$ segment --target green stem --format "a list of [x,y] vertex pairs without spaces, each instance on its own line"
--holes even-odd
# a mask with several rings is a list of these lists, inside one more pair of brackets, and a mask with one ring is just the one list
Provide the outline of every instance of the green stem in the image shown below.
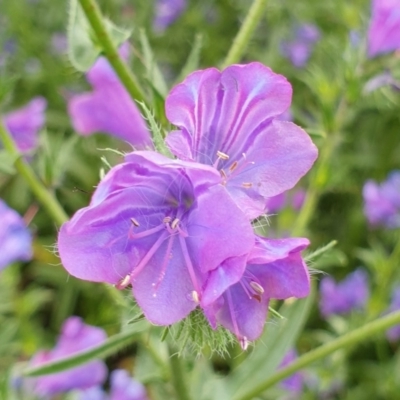
[[182,400],[190,400],[189,393],[186,384],[186,380],[184,374],[183,367],[181,361],[181,359],[177,353],[176,349],[171,345],[169,345],[170,361],[170,365],[172,382],[174,386],[177,397],[177,399]]
[[245,394],[241,396],[234,397],[233,400],[251,400],[275,384],[310,364],[327,356],[337,350],[346,346],[352,345],[371,338],[375,334],[400,323],[400,311],[397,311],[380,318],[348,333],[305,354],[297,359],[286,367],[280,370],[263,382],[254,387]]
[[102,46],[104,53],[114,70],[132,98],[134,100],[145,102],[145,98],[139,84],[131,71],[120,57],[118,51],[106,29],[101,12],[95,0],[78,0],[94,32],[98,41]]
[[250,38],[258,24],[263,15],[267,0],[254,0],[242,25],[232,44],[232,45],[224,61],[221,66],[222,69],[225,68],[231,64],[238,63],[241,58],[250,39]]
[[20,174],[25,180],[40,203],[45,207],[47,211],[58,225],[60,225],[67,221],[69,218],[55,197],[47,189],[35,174],[32,168],[25,160],[19,152],[10,134],[6,129],[0,119],[0,138],[3,143],[5,149],[15,161],[14,166]]

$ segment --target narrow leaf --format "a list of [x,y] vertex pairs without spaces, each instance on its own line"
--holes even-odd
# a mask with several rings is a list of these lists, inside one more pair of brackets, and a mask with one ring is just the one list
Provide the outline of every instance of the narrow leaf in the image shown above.
[[285,318],[268,325],[257,347],[251,355],[234,371],[229,381],[229,385],[232,393],[239,397],[245,389],[262,381],[274,373],[285,355],[290,348],[295,342],[305,323],[309,313],[314,296],[311,295],[305,299],[298,300],[288,305],[285,304],[279,311]]
[[137,334],[138,334],[148,329],[148,323],[145,319],[134,324],[131,329],[122,332],[109,338],[99,346],[93,347],[88,350],[76,353],[70,357],[62,359],[41,365],[42,366],[28,368],[24,371],[23,375],[34,377],[48,374],[52,374],[76,367],[96,359],[103,359],[119,351],[137,339]]
[[140,40],[143,53],[144,61],[147,73],[147,78],[149,82],[158,93],[164,98],[165,98],[168,92],[168,88],[160,70],[155,61],[155,58],[149,42],[144,30],[140,30]]

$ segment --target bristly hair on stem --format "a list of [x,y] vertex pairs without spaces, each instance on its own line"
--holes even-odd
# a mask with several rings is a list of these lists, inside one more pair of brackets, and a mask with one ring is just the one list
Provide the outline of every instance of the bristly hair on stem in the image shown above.
[[178,351],[178,355],[181,356],[187,353],[197,355],[204,354],[204,352],[211,354],[216,353],[221,356],[229,353],[229,349],[238,342],[235,336],[223,327],[219,327],[215,330],[212,329],[205,317],[203,312],[197,307],[189,316],[182,321],[170,327],[164,335],[168,335],[171,337],[172,341],[179,345]]

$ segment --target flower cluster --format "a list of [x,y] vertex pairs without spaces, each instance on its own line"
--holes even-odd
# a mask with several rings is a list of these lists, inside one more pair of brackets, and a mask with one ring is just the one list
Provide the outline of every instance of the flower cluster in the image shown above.
[[363,269],[359,268],[337,284],[331,277],[327,277],[322,280],[320,288],[320,309],[321,313],[325,318],[331,315],[338,314],[347,314],[353,310],[362,309],[364,308],[369,297],[368,277],[366,272]]
[[121,289],[131,285],[134,297],[149,321],[159,325],[169,325],[181,320],[197,307],[201,307],[212,327],[223,326],[235,334],[243,348],[262,333],[270,298],[306,297],[309,292],[309,274],[300,253],[309,243],[307,239],[297,238],[273,240],[255,235],[251,222],[265,213],[268,199],[292,188],[311,167],[317,156],[317,150],[306,132],[291,122],[280,121],[278,117],[290,107],[292,89],[287,80],[256,61],[247,65],[233,65],[221,72],[214,68],[194,72],[172,90],[166,100],[166,114],[170,122],[178,128],[166,137],[166,144],[177,159],[171,159],[153,151],[136,151],[126,155],[123,163],[112,168],[99,184],[88,207],[80,210],[59,230],[58,247],[63,265],[71,275],[84,280],[110,283]]
[[379,225],[383,225],[388,228],[396,228],[400,227],[400,171],[391,171],[387,179],[387,180],[379,184],[374,181],[370,180],[366,182],[363,189],[364,205],[364,212],[370,224],[374,226]]
[[[27,386],[31,386],[34,393],[42,398],[52,398],[56,395],[74,390],[80,400],[126,400],[146,400],[147,396],[143,385],[131,378],[125,370],[116,370],[111,373],[111,384],[110,397],[99,387],[104,383],[107,377],[107,368],[104,362],[99,360],[95,360],[71,369],[42,377],[28,379]],[[30,366],[38,366],[70,356],[81,351],[87,350],[102,343],[106,340],[106,334],[103,329],[85,324],[79,317],[70,317],[64,322],[61,334],[55,346],[52,350],[38,352],[30,362]]]

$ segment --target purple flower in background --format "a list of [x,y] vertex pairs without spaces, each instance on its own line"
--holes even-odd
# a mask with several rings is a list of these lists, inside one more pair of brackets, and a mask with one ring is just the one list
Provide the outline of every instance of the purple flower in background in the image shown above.
[[194,72],[172,90],[166,100],[166,114],[170,122],[179,128],[167,136],[166,142],[172,152],[180,159],[194,161],[209,165],[219,170],[221,181],[239,206],[252,220],[264,213],[267,199],[277,195],[293,187],[297,182],[311,167],[317,156],[317,150],[307,133],[293,123],[280,121],[278,117],[288,109],[291,102],[292,88],[286,78],[273,72],[262,64],[255,62],[245,65],[232,65],[221,72],[214,68]]
[[[99,183],[89,206],[78,211],[70,220],[61,227],[58,240],[58,248],[63,265],[71,275],[81,279],[98,282],[107,282],[122,288],[132,283],[133,294],[148,319],[154,324],[167,325],[179,321],[195,309],[201,299],[206,280],[211,271],[217,271],[227,259],[238,264],[237,269],[245,265],[245,257],[254,245],[254,236],[251,224],[220,183],[220,175],[214,168],[199,164],[170,159],[154,152],[135,152],[125,156],[125,163],[112,168],[103,180]],[[237,271],[227,271],[228,277]]]
[[[400,310],[400,287],[396,287],[393,291],[392,296],[391,303],[388,310],[389,313],[392,312]],[[386,336],[388,340],[394,342],[400,339],[400,325],[395,325],[386,331]]]
[[[302,391],[304,378],[301,372],[296,372],[290,376],[282,381],[281,380],[280,386],[284,389],[293,393],[294,394],[300,395]],[[289,365],[296,360],[298,356],[296,350],[292,348],[287,352],[280,365],[279,368],[283,368]]]
[[305,66],[309,58],[316,43],[320,37],[320,33],[318,29],[315,25],[309,24],[305,24],[296,28],[294,32],[294,39],[290,41],[286,41],[282,42],[281,47],[281,53],[290,60],[295,67],[300,68]]
[[389,52],[400,49],[400,2],[397,0],[372,0],[372,8],[371,19],[368,32],[368,53],[369,57],[373,57],[379,54]]
[[186,7],[186,0],[157,0],[155,6],[155,14],[153,22],[153,27],[156,32],[162,32],[178,18],[184,11]]
[[389,174],[387,180],[379,184],[371,180],[366,182],[363,189],[364,205],[364,212],[370,224],[374,226],[381,224],[389,228],[396,228],[400,227],[400,171],[395,170]]
[[[70,317],[64,322],[61,334],[55,347],[51,350],[38,352],[31,361],[30,366],[38,366],[53,361],[58,360],[100,344],[106,340],[106,335],[103,329],[84,324],[80,317]],[[105,364],[101,361],[92,361],[88,363],[59,373],[34,378],[34,392],[40,396],[49,396],[74,389],[86,389],[103,383],[106,377],[107,371]]]
[[301,188],[293,192],[285,192],[273,197],[269,198],[266,205],[266,210],[269,214],[278,212],[287,206],[291,206],[294,210],[298,211],[303,205],[306,193],[306,192]]
[[[108,62],[104,57],[100,57],[86,75],[87,79],[93,87],[93,91],[73,96],[69,101],[68,105],[68,109],[74,128],[79,134],[88,135],[101,131],[115,136],[120,139],[128,142],[138,149],[153,148],[149,131],[143,118],[134,102],[124,87]],[[127,60],[129,51],[129,46],[126,42],[120,49],[120,54]]]
[[14,210],[8,207],[6,203],[1,200],[0,201],[0,270],[6,267],[16,261],[27,261],[31,259],[32,255],[32,249],[31,245],[32,239],[29,231],[20,215]]
[[322,279],[320,287],[320,303],[319,305],[321,313],[325,318],[331,315],[338,314],[345,314],[355,310],[363,309],[369,297],[368,278],[367,274],[363,269],[358,268],[339,283],[336,283],[333,278],[329,277]]
[[273,214],[281,210],[285,207],[286,199],[286,193],[282,193],[267,199],[266,211],[270,214]]
[[5,126],[13,137],[20,152],[25,153],[30,151],[36,148],[38,143],[38,133],[42,128],[45,122],[45,112],[47,105],[47,103],[45,99],[41,97],[34,97],[28,104],[21,108],[13,111],[4,115],[3,119]]
[[57,32],[52,35],[51,40],[51,47],[54,53],[57,54],[65,54],[67,50],[68,44],[67,37],[65,33],[61,32]]
[[300,253],[310,242],[306,239],[299,238],[281,239],[269,239],[257,237],[255,245],[247,258],[247,265],[243,266],[237,262],[227,261],[222,267],[211,272],[201,303],[212,327],[216,329],[218,322],[237,336],[242,348],[246,349],[248,342],[256,339],[261,335],[266,319],[268,309],[269,299],[286,299],[290,297],[302,298],[308,295],[310,288],[309,273]]
[[145,388],[142,384],[131,377],[129,375],[125,370],[120,369],[112,372],[110,380],[110,393],[108,396],[100,387],[95,387],[81,392],[78,397],[78,400],[146,400],[148,399]]

